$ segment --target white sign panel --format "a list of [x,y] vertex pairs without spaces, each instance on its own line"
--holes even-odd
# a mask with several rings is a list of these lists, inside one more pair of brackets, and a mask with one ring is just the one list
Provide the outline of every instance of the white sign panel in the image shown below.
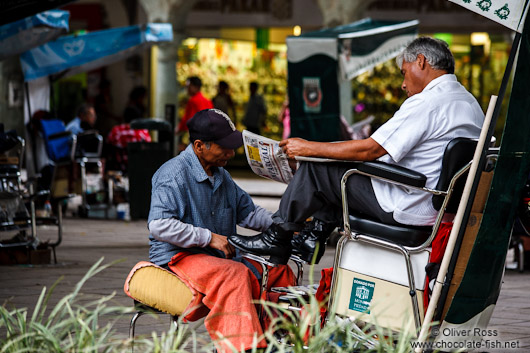
[[377,65],[393,58],[402,52],[407,45],[418,36],[414,33],[392,37],[390,38],[373,51],[364,55],[350,55],[350,47],[355,40],[349,38],[341,40],[341,43],[339,57],[339,63],[341,78],[346,81],[352,80],[355,77],[371,69]]
[[448,0],[501,24],[515,31],[522,32],[527,10],[527,0]]

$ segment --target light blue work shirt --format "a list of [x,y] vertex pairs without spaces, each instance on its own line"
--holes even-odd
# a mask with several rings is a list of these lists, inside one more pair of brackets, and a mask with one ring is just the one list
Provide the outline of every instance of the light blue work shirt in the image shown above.
[[[208,229],[212,232],[227,236],[236,234],[236,225],[240,223],[256,208],[250,196],[235,183],[228,172],[223,168],[212,168],[213,176],[213,182],[203,168],[193,150],[191,144],[182,153],[162,165],[152,178],[152,189],[151,204],[148,222],[159,219],[175,218],[183,222],[194,226]],[[150,261],[158,265],[166,265],[177,252],[184,250],[196,253],[204,253],[219,257],[224,257],[224,252],[208,247],[182,248],[170,243],[157,240],[150,234]]]
[[84,130],[81,126],[81,119],[78,117],[76,117],[69,122],[66,127],[66,130],[70,131],[74,135],[78,135],[85,131]]

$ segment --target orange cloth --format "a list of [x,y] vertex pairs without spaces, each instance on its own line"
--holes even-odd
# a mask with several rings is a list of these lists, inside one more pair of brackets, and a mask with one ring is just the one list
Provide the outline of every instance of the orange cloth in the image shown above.
[[[251,349],[254,335],[261,337],[263,331],[253,299],[259,299],[260,283],[248,268],[244,264],[234,261],[203,254],[193,254],[186,252],[182,252],[175,255],[169,263],[169,268],[194,291],[194,299],[188,308],[185,321],[194,321],[205,316],[205,325],[219,352],[232,352],[231,346],[235,347],[238,351]],[[279,266],[270,269],[269,274],[268,288],[275,286],[289,286],[295,284],[295,277],[291,269],[287,266]],[[258,349],[268,346],[263,338],[258,344]],[[219,339],[225,337],[230,344]],[[258,271],[262,266],[257,265]]]

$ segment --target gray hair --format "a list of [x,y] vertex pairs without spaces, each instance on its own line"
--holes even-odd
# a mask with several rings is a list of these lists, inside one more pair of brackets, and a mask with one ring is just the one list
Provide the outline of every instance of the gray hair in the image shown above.
[[404,61],[408,63],[416,61],[418,55],[423,54],[428,64],[435,70],[443,70],[450,74],[454,74],[455,60],[446,42],[441,40],[429,37],[419,37],[410,43],[401,54],[397,55],[396,62],[400,70]]
[[77,116],[79,117],[82,115],[86,114],[90,109],[94,109],[94,107],[92,104],[86,103],[84,103],[80,105],[77,110]]

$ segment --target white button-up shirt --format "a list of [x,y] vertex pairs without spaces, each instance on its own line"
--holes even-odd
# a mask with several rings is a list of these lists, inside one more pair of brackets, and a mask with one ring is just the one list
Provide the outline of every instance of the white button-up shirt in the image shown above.
[[[427,176],[427,187],[434,188],[438,181],[441,169],[442,159],[445,148],[450,141],[457,137],[478,138],[484,119],[484,113],[476,100],[457,80],[454,74],[446,74],[431,81],[422,92],[408,98],[394,116],[376,131],[371,137],[389,153],[378,160],[402,166],[421,173]],[[372,183],[377,200],[384,211],[393,213],[394,219],[400,223],[412,225],[429,225],[434,223],[437,213],[432,204],[431,199],[432,195],[425,192],[407,190],[403,187],[372,179]]]

